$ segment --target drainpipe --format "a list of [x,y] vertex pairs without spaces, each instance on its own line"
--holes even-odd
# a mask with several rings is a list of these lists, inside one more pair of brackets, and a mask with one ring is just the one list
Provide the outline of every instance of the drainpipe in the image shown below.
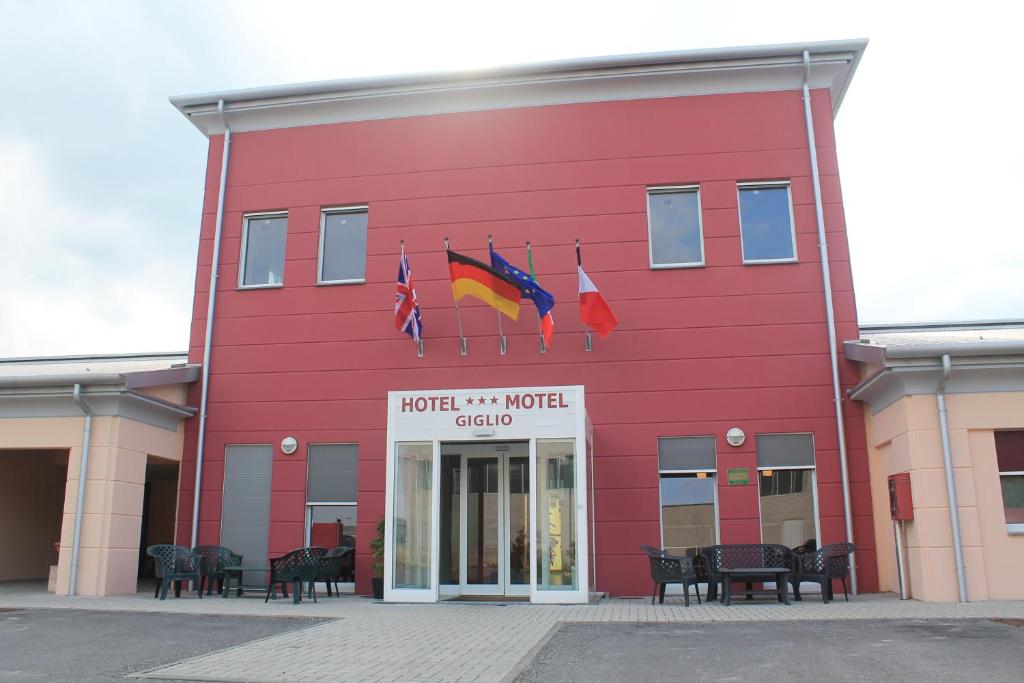
[[218,102],[218,113],[225,131],[222,155],[222,162],[211,267],[206,327],[202,367],[201,402],[199,416],[194,496],[191,533],[191,547],[196,547],[198,540],[198,525],[207,409],[209,373],[217,283],[227,175],[231,138],[231,130],[224,116],[224,102],[222,98]]
[[70,575],[68,596],[74,596],[76,592],[82,521],[83,516],[90,443],[91,439],[93,413],[81,396],[81,384],[76,383],[73,388],[73,399],[82,411],[85,417],[83,432],[76,509],[73,538]]
[[945,397],[945,390],[951,374],[951,362],[949,354],[944,354],[941,359],[942,365],[942,375],[936,393],[940,431],[950,516],[959,598],[961,603],[967,603],[968,599],[965,575],[965,565],[960,530],[958,501],[956,492],[949,434],[948,415]]
[[[842,409],[842,397],[838,363],[836,329],[829,268],[828,249],[824,222],[819,170],[818,166],[809,87],[809,77],[811,68],[809,51],[803,50],[804,70],[802,92],[814,194],[818,237],[825,298],[833,389],[840,461],[845,522],[846,541],[853,543],[853,534],[844,419]],[[858,592],[856,557],[850,562],[851,587],[854,594]]]

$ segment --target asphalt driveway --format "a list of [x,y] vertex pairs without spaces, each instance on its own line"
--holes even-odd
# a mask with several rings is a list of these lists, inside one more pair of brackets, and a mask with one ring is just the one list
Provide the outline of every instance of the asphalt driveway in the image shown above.
[[737,681],[944,681],[974,680],[1020,682],[1024,677],[1024,627],[978,619],[947,621],[925,620],[879,621],[665,624],[563,624],[519,677],[521,681]]
[[0,611],[0,681],[109,681],[121,679],[124,675],[239,644],[321,623],[320,619],[192,615],[154,612],[110,612],[57,609]]

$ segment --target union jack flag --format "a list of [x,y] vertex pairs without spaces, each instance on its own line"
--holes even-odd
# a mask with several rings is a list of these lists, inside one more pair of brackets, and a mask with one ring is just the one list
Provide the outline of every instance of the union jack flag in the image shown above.
[[401,251],[400,263],[397,280],[397,289],[395,305],[395,321],[397,329],[410,335],[417,342],[421,341],[422,327],[419,307],[408,262],[403,245]]

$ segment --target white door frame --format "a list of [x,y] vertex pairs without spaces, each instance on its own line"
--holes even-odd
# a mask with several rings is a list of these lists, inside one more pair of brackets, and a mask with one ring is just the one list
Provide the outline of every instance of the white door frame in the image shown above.
[[[440,442],[505,441],[528,441],[530,478],[530,555],[531,579],[529,594],[532,602],[562,604],[586,603],[589,599],[590,554],[589,549],[586,416],[583,385],[574,386],[489,388],[394,392],[388,394],[388,432],[386,456],[384,600],[388,602],[436,602],[439,594],[440,462]],[[538,591],[536,571],[537,534],[536,439],[574,439],[574,462],[576,553],[576,588]],[[432,443],[431,581],[426,589],[394,588],[394,461],[396,443]],[[487,397],[486,405],[476,405],[479,397]]]

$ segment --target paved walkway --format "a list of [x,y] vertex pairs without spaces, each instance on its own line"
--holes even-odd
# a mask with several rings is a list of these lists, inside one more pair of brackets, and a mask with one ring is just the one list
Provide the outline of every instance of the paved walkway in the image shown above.
[[670,604],[652,606],[647,599],[607,599],[593,605],[545,606],[523,604],[443,603],[434,605],[382,604],[363,597],[326,598],[297,605],[282,599],[264,605],[262,598],[183,598],[157,602],[148,594],[100,598],[79,597],[69,598],[0,584],[0,607],[59,608],[263,616],[297,616],[329,618],[333,621],[197,657],[141,674],[153,678],[241,681],[506,681],[514,679],[561,622],[727,622],[999,618],[1024,618],[1024,602],[983,602],[960,605],[901,601],[889,595],[860,596],[826,605],[811,599],[787,607],[766,601],[722,607],[718,604],[684,607],[678,597]]

